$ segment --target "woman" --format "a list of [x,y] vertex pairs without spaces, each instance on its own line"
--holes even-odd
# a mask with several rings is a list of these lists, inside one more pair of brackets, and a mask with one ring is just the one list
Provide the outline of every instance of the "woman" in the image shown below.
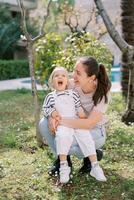
[[[70,85],[79,93],[80,97],[81,103],[87,115],[87,119],[61,119],[60,124],[68,127],[82,129],[86,129],[90,130],[90,132],[95,143],[96,149],[100,149],[105,143],[106,138],[105,127],[107,120],[105,116],[105,112],[106,112],[110,96],[111,83],[106,72],[105,68],[102,64],[98,64],[98,62],[92,57],[81,57],[76,63],[74,68],[73,79],[73,83]],[[54,152],[56,152],[54,140],[54,135],[50,133],[55,131],[55,127],[53,125],[53,119],[49,120],[49,125],[51,132],[49,131],[48,126],[48,120],[44,117],[40,122],[39,126],[42,136],[47,140],[48,144]],[[69,155],[74,154],[78,157],[83,157],[82,153],[79,147],[75,141],[74,142],[69,153]],[[80,171],[82,172],[86,171],[90,171],[91,167],[91,164],[89,160],[85,158],[84,160],[84,164]],[[59,163],[59,159],[57,159],[54,165],[50,170],[52,174],[56,171],[59,171],[60,164]],[[98,153],[98,160],[102,158],[101,151],[97,151]],[[68,165],[71,166],[70,156],[68,156]]]

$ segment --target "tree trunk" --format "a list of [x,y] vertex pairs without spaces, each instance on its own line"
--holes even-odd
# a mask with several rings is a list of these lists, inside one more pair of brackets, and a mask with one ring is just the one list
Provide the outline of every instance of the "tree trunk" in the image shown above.
[[122,121],[126,123],[128,125],[132,123],[134,123],[134,61],[132,61],[132,63],[129,67],[129,78],[128,85],[128,89],[129,93],[128,91],[127,101],[128,101],[127,105],[127,109],[125,113],[122,118]]
[[[127,109],[125,113],[122,118],[122,122],[123,120],[126,124],[133,123],[134,121],[134,51],[131,55],[129,59],[129,55],[123,52],[122,55],[122,82],[121,80],[122,88],[122,92],[127,101]],[[134,1],[132,0],[123,0],[121,1],[122,15],[122,34],[125,41],[130,45],[134,46]]]
[[41,135],[39,131],[39,127],[40,115],[40,110],[38,96],[37,90],[35,77],[34,64],[34,54],[33,43],[34,42],[30,41],[28,43],[27,50],[28,48],[29,64],[30,71],[31,81],[31,86],[32,94],[34,102],[34,106],[35,106],[34,112],[36,127],[36,135],[37,141],[40,147],[41,146],[43,145],[43,141]]
[[23,4],[23,0],[17,0],[19,6],[21,11],[21,17],[22,29],[26,39],[27,43],[28,54],[29,60],[29,65],[31,80],[32,92],[34,103],[35,108],[34,110],[35,114],[34,112],[36,127],[36,135],[37,141],[40,147],[42,147],[46,144],[41,135],[39,130],[40,112],[40,108],[39,103],[37,90],[35,76],[34,65],[35,61],[34,63],[35,52],[33,47],[35,42],[42,38],[46,34],[44,30],[47,19],[49,15],[49,11],[52,0],[49,0],[48,3],[46,10],[46,13],[43,18],[42,25],[40,28],[39,34],[35,37],[33,38],[30,33],[29,33],[27,29],[26,16],[26,10]]
[[122,53],[122,57],[121,72],[121,80],[122,94],[125,98],[125,101],[127,101],[128,87],[129,73],[129,69],[127,63],[127,57],[126,53]]
[[[122,21],[122,35],[125,41],[129,44],[133,46],[134,46],[134,1],[132,0],[122,0],[121,3],[122,15],[121,13],[122,18],[121,23]],[[123,96],[127,99],[128,90],[129,72],[129,68],[127,64],[126,64],[128,60],[127,55],[124,53],[122,53],[122,78],[121,82],[122,88],[122,92]]]
[[[126,85],[127,90],[126,94],[127,98],[127,108],[125,113],[122,119],[126,124],[133,123],[134,121],[134,0],[121,0],[121,5],[123,10],[122,13],[122,24],[123,28],[122,29],[124,38],[128,41],[125,41],[119,34],[115,28],[106,11],[103,5],[102,0],[94,0],[95,3],[101,15],[109,33],[114,42],[115,42],[122,52],[123,56],[123,76],[125,77],[127,76],[127,87]],[[128,75],[125,71],[127,67],[129,75],[128,77]]]

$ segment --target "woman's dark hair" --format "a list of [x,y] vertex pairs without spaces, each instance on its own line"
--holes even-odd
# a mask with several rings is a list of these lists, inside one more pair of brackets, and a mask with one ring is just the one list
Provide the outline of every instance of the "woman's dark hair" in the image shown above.
[[88,76],[90,76],[95,75],[98,81],[97,86],[97,88],[93,96],[94,105],[96,105],[101,101],[104,96],[105,100],[105,104],[106,103],[108,102],[107,93],[110,89],[111,87],[111,83],[108,76],[105,68],[103,64],[98,64],[98,63],[95,58],[91,57],[83,57],[79,59],[78,62],[81,62],[84,66],[85,64],[85,70]]

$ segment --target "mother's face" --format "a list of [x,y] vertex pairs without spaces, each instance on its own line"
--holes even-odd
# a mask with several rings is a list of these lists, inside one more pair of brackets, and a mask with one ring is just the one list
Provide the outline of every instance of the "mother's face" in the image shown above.
[[84,66],[81,62],[77,62],[74,68],[73,74],[74,82],[76,86],[81,86],[79,87],[83,88],[87,86],[88,83],[89,85],[90,79],[90,78],[85,71],[85,64]]

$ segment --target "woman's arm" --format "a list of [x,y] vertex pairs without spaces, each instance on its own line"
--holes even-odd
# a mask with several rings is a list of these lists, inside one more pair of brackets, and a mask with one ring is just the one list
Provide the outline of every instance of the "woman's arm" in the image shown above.
[[87,129],[90,129],[94,127],[94,125],[95,127],[97,123],[102,120],[103,114],[102,112],[97,111],[93,110],[87,119],[62,119],[60,122],[60,124],[71,128]]

